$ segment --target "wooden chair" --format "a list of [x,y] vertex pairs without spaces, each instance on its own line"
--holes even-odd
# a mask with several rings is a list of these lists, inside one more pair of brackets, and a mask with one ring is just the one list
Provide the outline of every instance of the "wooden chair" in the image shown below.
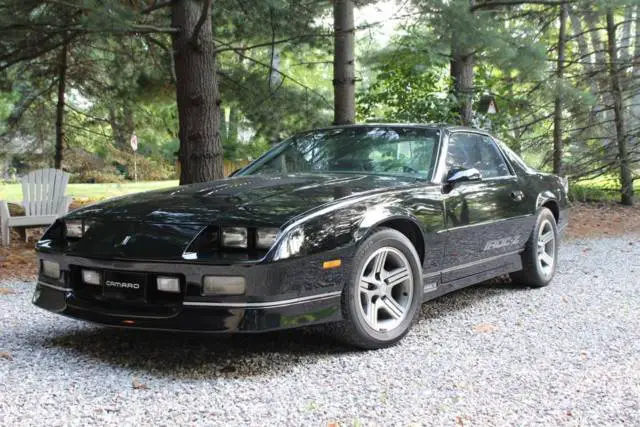
[[4,246],[10,245],[10,227],[20,227],[25,228],[50,225],[60,216],[67,213],[72,200],[72,198],[64,195],[70,175],[58,169],[41,169],[31,172],[22,178],[23,201],[22,205],[25,210],[25,216],[11,216],[6,201],[0,201],[0,243]]

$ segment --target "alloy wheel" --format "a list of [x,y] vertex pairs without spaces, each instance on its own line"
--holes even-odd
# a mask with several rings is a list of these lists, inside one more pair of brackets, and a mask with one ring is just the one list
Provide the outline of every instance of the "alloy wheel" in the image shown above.
[[553,274],[555,263],[555,257],[556,253],[555,249],[556,241],[554,231],[551,222],[545,219],[540,225],[537,243],[537,260],[540,271],[545,278],[549,278]]
[[379,332],[386,332],[394,329],[406,318],[412,301],[414,288],[413,274],[408,260],[402,252],[392,247],[383,247],[378,249],[367,259],[360,274],[359,285],[359,309],[365,321],[369,327]]

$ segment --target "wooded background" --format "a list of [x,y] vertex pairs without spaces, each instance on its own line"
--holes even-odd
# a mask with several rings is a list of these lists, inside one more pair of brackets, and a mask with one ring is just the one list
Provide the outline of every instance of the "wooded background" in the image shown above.
[[[621,204],[633,204],[633,182],[640,174],[640,2],[636,0],[596,1],[436,0],[360,1],[352,0],[44,0],[0,0],[0,179],[40,167],[55,166],[70,171],[76,182],[115,182],[133,178],[133,155],[128,141],[135,130],[139,140],[138,173],[143,180],[173,179],[179,159],[181,184],[223,177],[224,163],[250,161],[279,139],[311,127],[367,121],[446,122],[488,128],[537,168],[570,177],[572,182],[600,177],[616,184]],[[381,9],[383,20],[355,20],[354,15],[372,8]],[[494,101],[497,113],[487,115],[487,105]],[[383,26],[386,37],[375,37]]]

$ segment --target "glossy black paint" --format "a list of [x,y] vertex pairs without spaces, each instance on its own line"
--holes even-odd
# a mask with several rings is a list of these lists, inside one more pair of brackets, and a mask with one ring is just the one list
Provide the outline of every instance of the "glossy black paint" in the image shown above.
[[[59,262],[63,274],[59,281],[40,276],[34,299],[36,305],[64,315],[110,325],[219,332],[259,331],[341,320],[340,295],[352,268],[351,261],[359,244],[378,226],[394,227],[409,237],[421,257],[426,300],[473,283],[522,268],[520,254],[531,232],[537,210],[544,205],[554,210],[561,230],[567,224],[567,200],[559,178],[528,169],[507,151],[502,152],[510,168],[508,177],[446,184],[444,158],[450,136],[458,132],[483,133],[473,129],[441,127],[440,155],[434,176],[429,180],[413,178],[359,174],[298,174],[279,177],[244,175],[241,169],[233,178],[118,198],[74,211],[52,226],[37,244],[39,259]],[[82,267],[103,271],[114,271],[146,274],[152,281],[158,274],[180,277],[182,292],[173,299],[149,299],[143,303],[106,300],[98,289],[87,290],[78,277]],[[283,231],[271,250],[193,250],[203,233],[226,226],[277,227]],[[246,294],[239,296],[202,296],[203,275],[242,276],[247,280]],[[82,220],[91,225],[83,238],[76,242],[64,239],[64,221]],[[305,236],[297,253],[287,259],[278,259],[278,249],[293,232]],[[323,261],[342,259],[341,268],[324,270]],[[489,242],[503,239],[511,244],[493,247]]]

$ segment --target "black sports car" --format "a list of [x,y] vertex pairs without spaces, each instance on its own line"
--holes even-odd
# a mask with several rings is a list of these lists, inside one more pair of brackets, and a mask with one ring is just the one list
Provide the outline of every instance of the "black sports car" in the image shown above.
[[504,145],[480,130],[447,126],[381,124],[334,127],[302,133],[284,141],[227,179],[116,198],[74,211],[53,224],[36,245],[41,267],[33,301],[38,306],[63,315],[108,325],[156,329],[219,332],[255,332],[331,322],[329,329],[351,344],[367,349],[393,345],[409,331],[422,303],[451,291],[508,273],[516,283],[537,288],[548,284],[555,273],[560,231],[567,225],[567,181],[532,169]]

